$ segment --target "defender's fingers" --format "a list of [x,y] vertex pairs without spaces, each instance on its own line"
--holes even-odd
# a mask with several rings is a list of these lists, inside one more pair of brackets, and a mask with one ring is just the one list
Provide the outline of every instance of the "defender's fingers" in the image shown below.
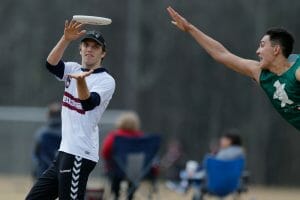
[[170,6],[166,9],[171,13],[174,13],[175,10]]
[[172,14],[172,16],[175,16],[179,14],[177,13],[179,12],[175,11],[171,6],[170,9],[169,9]]
[[172,16],[176,17],[174,18],[180,17],[178,18],[182,17],[181,18],[183,17],[176,11],[171,7],[169,7],[168,11],[169,9],[170,13],[172,13]]
[[175,21],[171,21],[172,24],[177,26],[179,24]]
[[173,19],[175,14],[174,11],[171,7],[170,7],[168,7],[167,10],[169,14]]
[[174,21],[178,22],[179,21],[184,21],[184,18],[173,9],[174,8],[169,7],[168,10],[170,14]]
[[180,20],[184,18],[176,12],[174,13],[174,17],[176,20]]
[[175,21],[179,23],[183,23],[183,24],[187,22],[187,20],[183,17],[178,14],[175,16]]

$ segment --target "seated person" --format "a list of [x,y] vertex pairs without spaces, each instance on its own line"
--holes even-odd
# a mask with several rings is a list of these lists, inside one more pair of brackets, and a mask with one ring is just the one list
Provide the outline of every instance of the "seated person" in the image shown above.
[[[117,119],[116,126],[117,129],[109,133],[106,137],[103,142],[102,148],[100,153],[102,157],[105,161],[107,173],[109,178],[111,182],[111,189],[115,196],[115,200],[117,200],[119,197],[120,183],[123,181],[124,177],[120,177],[115,174],[111,165],[112,165],[112,149],[114,141],[116,136],[133,137],[139,137],[143,136],[143,134],[140,130],[140,120],[137,114],[133,112],[128,112],[123,114]],[[128,198],[129,200],[133,198],[133,192]],[[131,183],[128,184],[131,185]]]
[[[219,140],[219,150],[215,153],[214,151],[212,154],[216,159],[225,160],[233,160],[238,158],[245,157],[245,153],[243,148],[242,146],[242,142],[240,136],[233,131],[227,131]],[[176,191],[180,193],[184,193],[188,190],[189,186],[194,185],[197,187],[199,187],[201,183],[205,178],[205,171],[201,165],[201,164],[196,161],[188,161],[186,165],[186,169],[180,172],[180,176],[181,180],[179,184],[169,183],[167,183],[167,187]]]
[[160,169],[161,173],[165,179],[172,181],[179,181],[179,174],[180,170],[184,167],[185,163],[184,159],[185,153],[184,153],[182,145],[179,139],[175,138],[172,138],[167,142],[166,147],[166,151],[162,156],[160,162]]
[[241,139],[239,135],[234,133],[228,132],[221,137],[220,142],[220,148],[216,155],[214,156],[218,159],[223,160],[231,160],[242,157],[245,157],[245,153],[243,148]]
[[37,132],[35,136],[35,144],[33,152],[33,163],[34,161],[33,178],[35,179],[39,178],[42,174],[51,164],[57,153],[61,139],[61,107],[59,103],[53,103],[49,105],[48,112],[48,120],[47,124],[40,128]]

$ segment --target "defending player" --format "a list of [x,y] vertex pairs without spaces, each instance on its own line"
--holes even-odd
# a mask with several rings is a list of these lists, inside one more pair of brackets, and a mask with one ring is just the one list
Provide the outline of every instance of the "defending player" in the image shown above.
[[285,119],[296,128],[300,131],[300,68],[300,59],[298,55],[293,63],[289,62],[288,58],[292,52],[293,48],[294,40],[291,34],[286,30],[279,28],[275,28],[268,30],[261,40],[258,48],[256,52],[260,60],[258,61],[241,58],[233,54],[229,51],[221,44],[198,29],[169,6],[167,9],[171,18],[175,21],[171,22],[176,25],[181,30],[190,34],[216,61],[221,63],[233,70],[244,75],[248,76],[256,81],[264,90],[275,108],[281,115]]
[[[58,156],[52,164],[37,181],[26,198],[31,200],[36,199],[40,200],[53,199],[68,200],[70,199],[83,200],[88,177],[98,161],[99,143],[98,132],[98,123],[114,92],[115,86],[115,81],[102,66],[102,61],[106,53],[106,46],[105,41],[101,34],[95,31],[89,32],[82,30],[82,24],[74,21],[70,22],[66,21],[64,30],[64,34],[47,58],[47,69],[59,79],[65,82],[65,89],[62,106],[62,139]],[[65,50],[71,42],[80,38],[83,35],[80,46],[80,53],[82,61],[81,65],[74,62],[63,62],[62,57]]]

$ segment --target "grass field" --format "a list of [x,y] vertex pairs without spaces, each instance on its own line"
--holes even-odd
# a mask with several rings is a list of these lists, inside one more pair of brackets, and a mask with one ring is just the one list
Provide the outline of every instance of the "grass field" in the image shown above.
[[[0,175],[0,200],[22,200],[30,188],[32,184],[32,180],[28,177],[24,176],[12,176]],[[248,193],[243,195],[241,199],[244,200],[300,200],[300,188],[275,188],[259,187],[255,187],[251,187]],[[183,195],[178,194],[173,192],[166,189],[161,182],[159,189],[159,195],[161,200],[186,200],[191,199],[192,194],[190,193]],[[89,187],[101,187],[102,183],[98,180],[93,179],[89,183]],[[147,188],[146,184],[143,184],[139,190],[139,194],[145,193],[145,191]],[[147,198],[140,198],[140,194],[136,200],[143,199]],[[209,200],[213,200],[215,198],[209,198]],[[226,199],[233,199],[229,197]]]

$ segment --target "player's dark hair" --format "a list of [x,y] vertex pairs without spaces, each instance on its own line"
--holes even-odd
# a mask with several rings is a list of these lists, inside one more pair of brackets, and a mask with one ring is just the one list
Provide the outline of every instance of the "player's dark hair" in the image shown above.
[[286,30],[282,28],[269,28],[271,29],[267,30],[266,35],[269,35],[270,39],[270,41],[274,44],[279,44],[281,47],[283,55],[287,58],[292,52],[293,51],[294,39],[291,33],[290,33]]
[[222,136],[222,137],[229,139],[231,141],[231,145],[240,146],[242,146],[242,140],[239,134],[238,135],[238,131],[234,129],[230,130],[229,130],[225,132]]

